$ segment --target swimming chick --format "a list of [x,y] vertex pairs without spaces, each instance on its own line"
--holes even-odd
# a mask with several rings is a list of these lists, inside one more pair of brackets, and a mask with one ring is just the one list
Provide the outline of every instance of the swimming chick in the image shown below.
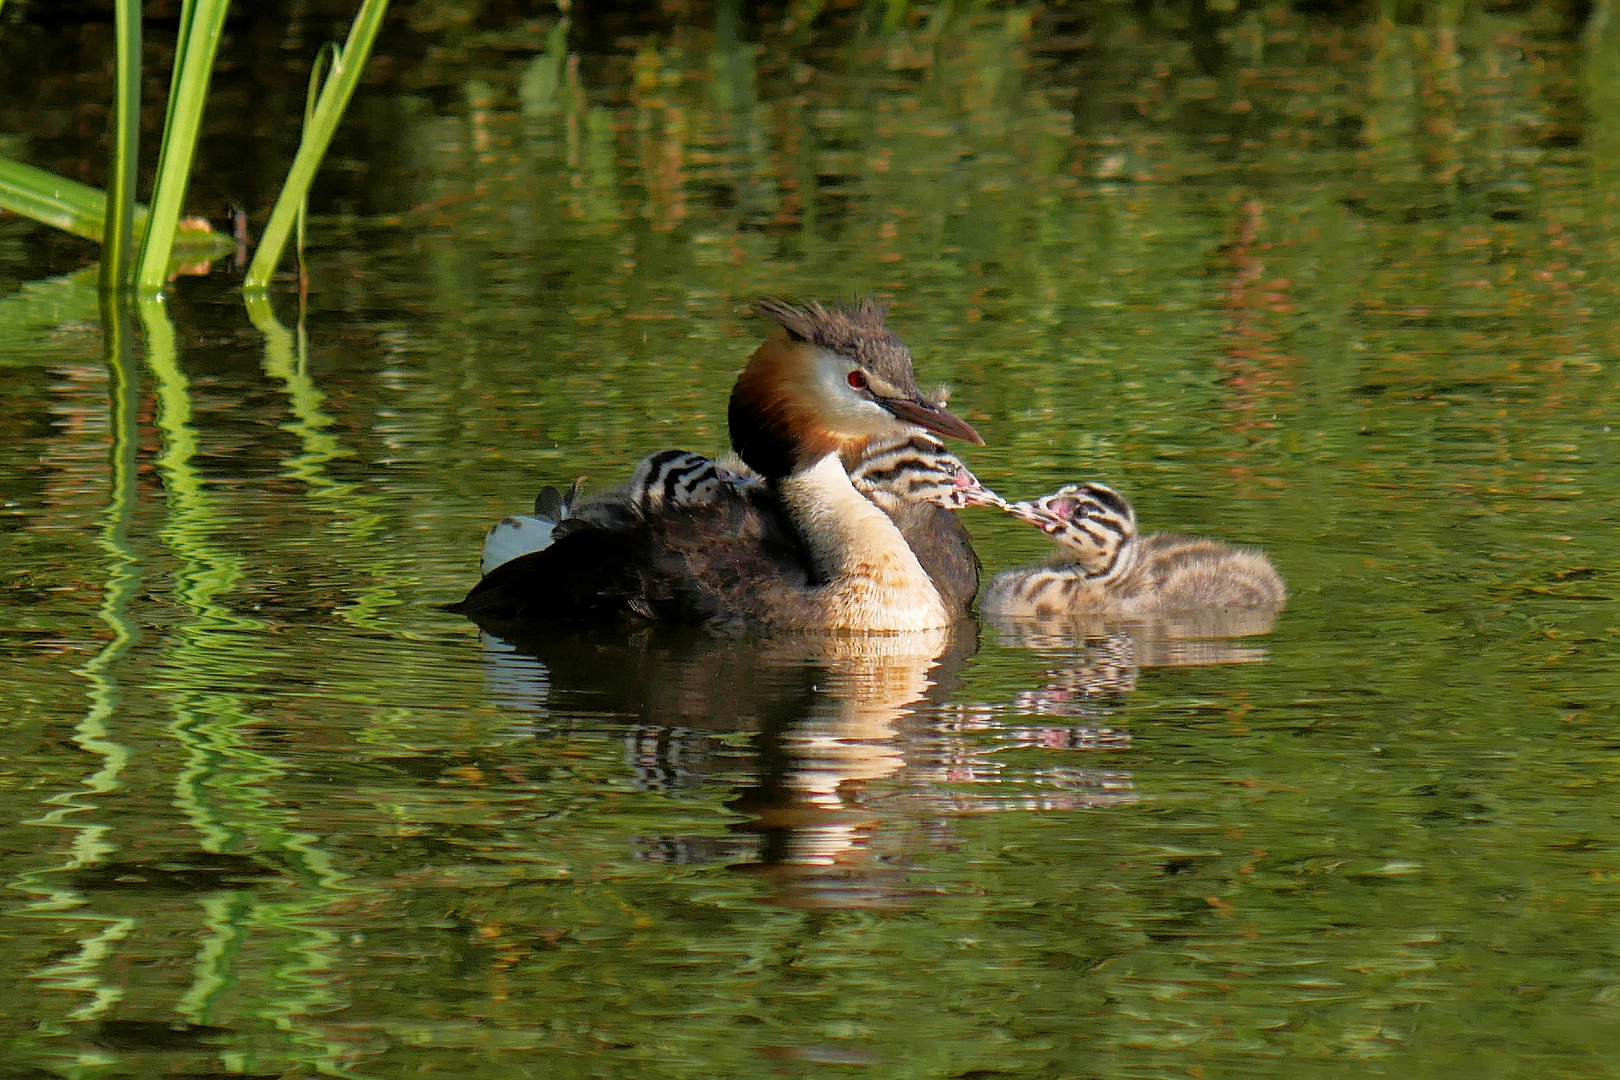
[[988,583],[978,601],[985,614],[1042,617],[1064,613],[1131,616],[1221,609],[1278,612],[1287,597],[1284,581],[1262,551],[1202,538],[1160,534],[1138,537],[1136,516],[1129,502],[1112,489],[1099,483],[1070,485],[1036,500],[1006,503],[1007,512],[1038,527],[1057,543],[1060,551],[1044,565],[1001,572]]

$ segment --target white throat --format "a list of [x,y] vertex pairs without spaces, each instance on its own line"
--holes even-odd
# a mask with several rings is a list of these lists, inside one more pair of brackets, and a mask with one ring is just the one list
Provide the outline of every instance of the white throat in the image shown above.
[[855,490],[836,452],[782,481],[780,490],[805,539],[813,559],[826,584],[814,590],[822,629],[898,631],[925,630],[949,626],[952,621],[938,592],[892,520]]

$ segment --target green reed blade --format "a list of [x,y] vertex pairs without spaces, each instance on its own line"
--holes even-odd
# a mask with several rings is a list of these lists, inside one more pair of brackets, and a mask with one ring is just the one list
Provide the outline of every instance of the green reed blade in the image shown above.
[[100,286],[103,292],[113,292],[128,285],[131,278],[135,192],[138,165],[140,92],[141,12],[138,0],[117,0],[115,13],[116,29],[116,89],[108,192],[106,196]]
[[[106,196],[101,190],[11,159],[0,158],[0,208],[96,242],[102,241]],[[144,219],[144,208],[139,215]]]
[[[312,65],[307,86],[302,130],[308,131],[313,123],[322,85],[329,67],[336,64],[340,56],[339,46],[334,42],[328,42],[318,53],[315,61]],[[296,257],[299,275],[301,312],[307,288],[307,267],[305,261],[305,250],[308,210],[308,192],[306,188],[298,203],[294,233]]]
[[[103,240],[107,195],[101,190],[11,159],[0,158],[0,208],[98,243]],[[175,256],[184,262],[199,262],[229,254],[235,247],[230,237],[209,231],[187,230],[178,233],[174,241]],[[135,202],[132,207],[133,238],[143,236],[149,213],[147,207]]]
[[334,53],[330,75],[322,89],[311,120],[304,130],[298,150],[247,273],[243,288],[249,292],[266,290],[280,260],[304,199],[361,75],[388,6],[386,0],[363,0],[344,46]]
[[136,279],[142,292],[159,292],[167,281],[168,267],[181,208],[187,186],[217,46],[228,7],[228,0],[187,0],[183,7],[165,128],[152,202],[152,215],[138,261]]

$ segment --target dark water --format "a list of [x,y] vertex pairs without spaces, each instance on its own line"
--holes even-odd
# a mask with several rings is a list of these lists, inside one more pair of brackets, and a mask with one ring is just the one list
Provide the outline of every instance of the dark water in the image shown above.
[[[0,373],[8,436],[0,445],[3,916],[5,1075],[698,1076],[840,1074],[897,1076],[1612,1075],[1620,1043],[1616,524],[1620,251],[1620,46],[1610,5],[1530,4],[1389,11],[1123,7],[914,11],[890,34],[839,10],[791,30],[700,10],[684,25],[605,16],[550,47],[551,17],[398,28],[362,95],[317,205],[305,319],[289,286],[269,308],[244,309],[228,267],[187,279],[120,328],[69,273],[95,252],[11,217],[0,221]],[[482,529],[549,481],[619,477],[647,450],[723,446],[725,392],[762,332],[753,296],[888,297],[892,324],[989,444],[964,456],[1009,497],[1102,478],[1134,500],[1144,525],[1264,545],[1290,582],[1291,602],[1271,633],[1219,641],[1128,628],[970,625],[950,634],[844,640],[717,640],[694,634],[537,634],[513,647],[435,609],[471,584]],[[296,93],[254,93],[246,60],[225,74],[192,201],[256,200],[286,164]],[[98,183],[100,111],[68,108],[101,79],[94,26],[69,52],[89,73],[8,108],[4,152]],[[991,569],[1035,560],[1043,539],[982,511],[968,520]],[[46,69],[48,33],[27,19],[0,27],[14,82]]]

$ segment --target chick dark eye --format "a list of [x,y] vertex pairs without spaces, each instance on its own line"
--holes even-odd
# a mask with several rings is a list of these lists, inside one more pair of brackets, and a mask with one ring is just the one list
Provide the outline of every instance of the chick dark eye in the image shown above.
[[864,390],[868,388],[869,384],[867,376],[860,370],[851,370],[846,378],[849,386],[857,390]]

